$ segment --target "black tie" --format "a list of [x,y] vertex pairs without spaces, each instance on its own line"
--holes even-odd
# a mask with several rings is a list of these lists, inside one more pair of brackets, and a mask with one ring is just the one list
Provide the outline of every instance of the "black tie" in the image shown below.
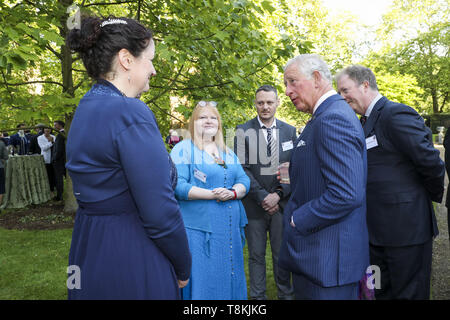
[[366,122],[367,118],[364,114],[364,116],[361,116],[360,119],[361,124],[363,127]]

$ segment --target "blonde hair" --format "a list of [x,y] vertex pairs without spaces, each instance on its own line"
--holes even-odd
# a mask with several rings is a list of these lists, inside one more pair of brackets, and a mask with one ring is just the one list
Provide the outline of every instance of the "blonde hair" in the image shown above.
[[189,122],[189,130],[192,142],[201,150],[203,150],[203,142],[202,138],[199,134],[195,132],[195,121],[199,119],[201,111],[206,110],[210,111],[217,117],[218,123],[218,129],[216,134],[213,138],[213,140],[216,144],[220,151],[228,153],[227,147],[224,142],[222,123],[220,115],[216,107],[211,104],[212,103],[207,102],[205,106],[200,106],[198,103],[194,109]]

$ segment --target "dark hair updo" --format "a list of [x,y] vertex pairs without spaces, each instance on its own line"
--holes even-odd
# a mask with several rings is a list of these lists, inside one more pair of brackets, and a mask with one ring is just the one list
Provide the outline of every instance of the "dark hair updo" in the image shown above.
[[146,48],[152,38],[152,32],[137,21],[127,18],[118,18],[111,16],[104,19],[96,17],[86,17],[82,19],[80,29],[72,29],[67,37],[66,42],[69,48],[74,51],[79,53],[89,76],[95,79],[98,79],[110,71],[114,56],[122,49],[127,49],[133,56],[138,57]]

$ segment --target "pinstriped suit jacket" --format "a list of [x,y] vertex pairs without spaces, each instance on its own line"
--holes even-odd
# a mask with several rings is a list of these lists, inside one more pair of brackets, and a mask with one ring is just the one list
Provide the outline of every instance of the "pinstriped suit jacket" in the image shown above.
[[[291,158],[290,170],[291,196],[284,212],[284,234],[279,259],[280,267],[305,276],[318,285],[325,287],[338,286],[356,282],[360,280],[369,264],[368,232],[366,222],[366,188],[367,170],[365,138],[362,128],[353,110],[339,95],[333,95],[324,101],[318,108],[310,121],[295,143]],[[294,219],[295,228],[290,225],[291,215]]]

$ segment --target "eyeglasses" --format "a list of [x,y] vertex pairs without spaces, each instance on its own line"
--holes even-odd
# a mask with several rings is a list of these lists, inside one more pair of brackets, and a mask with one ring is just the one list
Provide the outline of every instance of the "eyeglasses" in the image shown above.
[[198,106],[202,107],[206,107],[208,104],[212,107],[216,108],[217,106],[217,102],[213,101],[205,101],[203,100],[198,103]]

